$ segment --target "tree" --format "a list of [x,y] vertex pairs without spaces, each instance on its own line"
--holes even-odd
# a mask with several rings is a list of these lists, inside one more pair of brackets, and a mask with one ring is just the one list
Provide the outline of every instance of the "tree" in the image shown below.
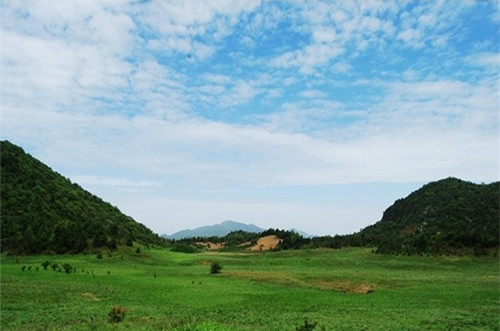
[[211,264],[210,273],[212,274],[216,274],[220,273],[222,269],[222,265],[217,261],[213,261]]
[[47,268],[50,264],[51,263],[47,260],[45,261],[40,265],[45,269],[43,270],[47,270]]

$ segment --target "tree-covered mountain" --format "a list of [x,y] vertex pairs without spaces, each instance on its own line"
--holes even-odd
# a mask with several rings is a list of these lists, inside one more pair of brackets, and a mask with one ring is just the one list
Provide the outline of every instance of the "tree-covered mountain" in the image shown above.
[[367,245],[376,247],[378,252],[411,254],[430,253],[435,254],[469,252],[484,254],[489,248],[499,247],[499,204],[500,200],[499,187],[499,182],[488,184],[476,184],[454,178],[449,178],[429,183],[405,198],[398,200],[384,212],[382,219],[377,223],[366,228],[344,241],[356,245]]
[[223,237],[232,232],[237,231],[241,231],[253,233],[258,233],[264,230],[252,224],[246,224],[229,220],[227,220],[219,224],[204,226],[193,229],[186,230],[182,230],[171,235],[163,235],[164,238],[173,239],[179,239],[197,237],[211,237],[215,236],[219,237]]
[[1,251],[13,253],[31,253],[54,252],[59,253],[92,251],[104,247],[113,249],[120,245],[132,245],[133,241],[145,244],[163,244],[164,240],[143,225],[123,214],[115,207],[90,193],[54,171],[49,167],[23,151],[23,149],[7,141],[0,141],[0,185]]

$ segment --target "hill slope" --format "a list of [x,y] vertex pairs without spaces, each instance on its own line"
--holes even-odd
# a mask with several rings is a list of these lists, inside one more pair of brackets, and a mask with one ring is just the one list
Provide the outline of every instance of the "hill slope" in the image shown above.
[[1,227],[1,250],[13,253],[32,253],[51,252],[62,253],[71,252],[76,253],[104,247],[114,248],[123,244],[131,244],[136,241],[146,244],[160,244],[164,241],[146,227],[123,214],[116,208],[90,193],[54,171],[46,165],[24,152],[23,149],[7,141],[1,141],[0,146],[1,159],[0,168],[0,187],[1,203],[0,207]]
[[398,200],[384,212],[382,219],[377,223],[366,228],[354,235],[354,241],[367,245],[376,246],[378,251],[384,253],[405,253],[409,254],[426,253],[453,253],[465,250],[474,250],[477,254],[486,249],[499,246],[499,182],[479,185],[454,178],[448,178],[438,181],[429,183],[405,198]]
[[206,226],[199,227],[191,230],[182,230],[171,235],[163,235],[163,237],[170,239],[180,239],[196,237],[210,237],[214,236],[223,237],[231,232],[236,231],[241,231],[255,233],[262,232],[262,229],[252,224],[245,224],[228,220],[216,225]]

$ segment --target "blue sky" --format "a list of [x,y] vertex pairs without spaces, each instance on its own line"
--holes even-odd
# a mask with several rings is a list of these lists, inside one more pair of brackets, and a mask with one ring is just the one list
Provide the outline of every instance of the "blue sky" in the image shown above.
[[499,51],[499,4],[493,1],[188,1],[2,1],[2,105],[0,137],[14,142],[56,170],[161,234],[231,219],[267,227],[296,228],[315,234],[351,233],[379,220],[386,207],[428,182],[451,176],[475,182],[498,181]]

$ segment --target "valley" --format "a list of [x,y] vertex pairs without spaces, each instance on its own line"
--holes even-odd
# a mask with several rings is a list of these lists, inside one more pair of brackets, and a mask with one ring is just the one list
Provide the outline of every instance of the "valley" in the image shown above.
[[[445,256],[398,256],[373,254],[370,249],[361,248],[331,249],[311,249],[271,252],[221,252],[205,251],[193,254],[180,253],[161,248],[141,248],[141,253],[136,253],[136,246],[102,254],[101,260],[93,254],[39,256],[1,256],[2,276],[1,324],[3,330],[205,330],[294,330],[306,323],[317,323],[316,330],[497,330],[500,313],[499,291],[500,271],[497,257]],[[125,319],[118,323],[108,323],[108,314],[114,305],[126,309]],[[42,268],[41,263],[46,260],[59,265],[66,263],[75,268],[69,273]],[[220,274],[212,275],[208,272],[212,261],[217,261],[223,266]]]

